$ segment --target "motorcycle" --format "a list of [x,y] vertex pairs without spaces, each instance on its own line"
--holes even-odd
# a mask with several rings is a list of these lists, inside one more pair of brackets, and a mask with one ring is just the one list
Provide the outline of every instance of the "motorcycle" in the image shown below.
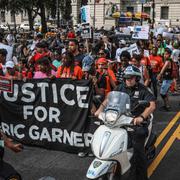
[[[129,141],[128,134],[129,132],[133,131],[135,126],[132,124],[133,118],[131,113],[132,111],[130,105],[130,98],[128,94],[121,92],[113,91],[109,93],[107,101],[107,105],[104,112],[100,113],[99,117],[103,122],[104,124],[99,126],[95,132],[91,143],[91,147],[92,151],[96,158],[94,159],[89,168],[86,175],[87,179],[105,180],[117,180],[122,176],[129,170],[131,166],[130,161],[133,155],[133,147],[129,145]],[[155,154],[155,148],[154,144],[156,140],[156,136],[152,132],[152,128],[153,114],[148,119],[148,135],[145,142],[145,147],[147,158],[150,159],[154,158]],[[138,107],[144,106],[148,108],[149,104],[147,101],[140,101],[137,105],[133,110],[134,110]]]

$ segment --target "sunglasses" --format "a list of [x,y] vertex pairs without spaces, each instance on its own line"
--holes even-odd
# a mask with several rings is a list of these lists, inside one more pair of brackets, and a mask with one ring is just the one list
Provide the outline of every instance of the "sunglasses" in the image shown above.
[[104,55],[106,53],[98,53],[98,55]]

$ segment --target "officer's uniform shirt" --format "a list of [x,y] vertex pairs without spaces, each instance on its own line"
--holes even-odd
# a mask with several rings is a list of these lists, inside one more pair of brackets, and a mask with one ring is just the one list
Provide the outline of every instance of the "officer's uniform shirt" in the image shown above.
[[[133,108],[137,105],[139,100],[145,100],[149,102],[151,101],[155,101],[155,97],[153,95],[143,84],[139,83],[137,83],[134,87],[130,87],[132,88],[126,86],[125,82],[124,82],[118,86],[115,90],[116,91],[120,91],[126,93],[130,96],[131,106],[131,110],[133,110]],[[136,117],[140,115],[142,113],[143,113],[146,107],[143,108],[142,106],[138,108],[134,111],[132,111],[132,114]]]

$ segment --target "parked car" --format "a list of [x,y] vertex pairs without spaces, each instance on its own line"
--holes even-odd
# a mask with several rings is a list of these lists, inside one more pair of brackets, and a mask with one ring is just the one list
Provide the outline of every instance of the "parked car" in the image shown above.
[[7,25],[5,25],[1,24],[0,27],[0,29],[2,29],[6,31],[9,29]]
[[30,30],[30,28],[29,24],[25,23],[24,23],[19,26],[19,30],[28,31]]

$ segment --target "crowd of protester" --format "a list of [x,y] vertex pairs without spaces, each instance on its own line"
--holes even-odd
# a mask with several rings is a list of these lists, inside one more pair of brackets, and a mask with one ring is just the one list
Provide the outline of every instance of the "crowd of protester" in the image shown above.
[[[102,101],[108,93],[114,89],[119,84],[123,81],[123,73],[126,67],[131,64],[137,66],[140,70],[142,75],[140,82],[149,88],[154,94],[156,98],[160,94],[165,105],[159,109],[166,111],[171,111],[168,96],[169,88],[172,93],[177,93],[179,89],[178,85],[180,57],[179,43],[178,39],[171,39],[164,38],[160,33],[156,36],[150,33],[149,40],[137,40],[136,43],[140,53],[138,54],[131,54],[127,51],[124,51],[123,48],[128,46],[126,41],[123,39],[114,42],[112,38],[107,34],[105,33],[97,40],[90,39],[87,41],[83,39],[80,33],[77,33],[71,28],[67,30],[60,29],[55,33],[48,32],[48,33],[44,35],[39,32],[35,32],[31,35],[27,34],[19,34],[15,35],[12,31],[7,35],[1,33],[0,38],[0,43],[14,47],[13,48],[13,55],[11,61],[6,61],[7,51],[6,49],[0,49],[0,75],[15,80],[35,79],[46,78],[58,78],[87,79],[91,79],[94,86],[94,97],[98,97]],[[94,103],[92,106],[92,113],[95,112],[98,103]],[[158,86],[160,84],[160,92]],[[144,51],[149,52],[148,54]]]

